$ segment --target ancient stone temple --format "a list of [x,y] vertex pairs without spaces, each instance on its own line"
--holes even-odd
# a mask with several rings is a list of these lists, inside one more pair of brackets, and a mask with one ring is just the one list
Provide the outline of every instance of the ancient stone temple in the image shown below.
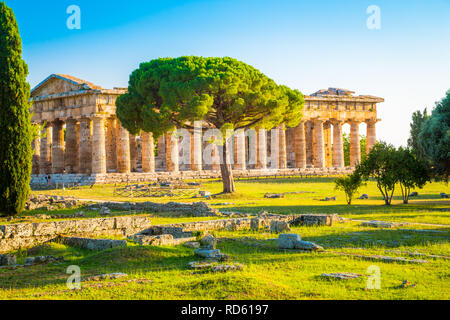
[[[134,136],[122,127],[115,114],[115,100],[127,90],[122,88],[105,89],[86,81],[71,76],[54,74],[50,76],[32,90],[32,122],[41,126],[41,135],[33,144],[34,150],[32,183],[47,183],[46,178],[49,174],[53,182],[86,184],[143,181],[151,181],[157,179],[207,178],[220,176],[218,148],[211,140],[210,133],[200,127],[190,131],[181,139],[190,141],[188,161],[182,162],[183,152],[178,146],[180,140],[170,133],[154,141],[152,134],[143,132],[140,136]],[[359,133],[361,124],[365,123],[367,130],[367,150],[376,143],[377,104],[385,100],[372,96],[353,96],[354,92],[330,88],[305,97],[304,118],[296,128],[287,128],[283,125],[270,131],[258,130],[238,131],[231,140],[233,153],[230,157],[236,175],[264,175],[279,172],[298,174],[333,174],[350,172],[353,166],[360,161],[361,154]],[[345,168],[343,146],[343,127],[346,123],[350,126],[350,167]],[[210,161],[205,161],[205,154],[209,154]]]

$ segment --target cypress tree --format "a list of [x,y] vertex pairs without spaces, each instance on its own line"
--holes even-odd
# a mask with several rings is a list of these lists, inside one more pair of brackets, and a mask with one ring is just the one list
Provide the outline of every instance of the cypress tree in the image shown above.
[[28,67],[22,59],[22,45],[17,23],[12,9],[6,6],[4,2],[0,2],[0,215],[11,216],[22,212],[30,192],[30,183],[32,152],[31,146],[33,135],[29,107],[30,87],[26,80],[28,73]]

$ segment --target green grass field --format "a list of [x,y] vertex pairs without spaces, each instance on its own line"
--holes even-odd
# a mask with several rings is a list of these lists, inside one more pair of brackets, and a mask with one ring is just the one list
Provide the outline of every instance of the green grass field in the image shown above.
[[[356,200],[352,206],[346,206],[343,193],[335,191],[331,178],[247,181],[237,182],[238,194],[205,201],[223,211],[231,211],[255,213],[265,210],[273,213],[288,214],[315,213],[337,213],[341,216],[352,219],[398,221],[418,223],[399,228],[405,230],[364,227],[357,221],[349,221],[329,227],[296,227],[291,231],[301,235],[303,239],[322,245],[328,251],[324,253],[306,253],[281,251],[276,248],[276,235],[261,231],[222,231],[212,232],[215,236],[229,239],[218,244],[218,249],[231,256],[231,261],[245,265],[244,270],[225,273],[196,273],[186,265],[192,261],[199,261],[191,249],[182,246],[164,247],[138,246],[132,243],[127,247],[98,252],[72,248],[55,243],[17,253],[20,263],[27,256],[46,255],[65,256],[66,262],[13,270],[0,269],[0,299],[450,299],[450,264],[448,259],[427,257],[415,257],[392,251],[415,252],[429,255],[450,256],[450,201],[439,197],[440,192],[450,193],[449,185],[438,183],[428,184],[410,204],[404,206],[398,196],[391,207],[385,207],[373,182],[370,182],[359,191],[370,195],[370,200]],[[82,278],[105,273],[123,272],[129,274],[128,278],[95,282],[83,281],[81,290],[70,291],[66,285],[68,275],[66,270],[71,264],[81,267]],[[381,290],[366,290],[366,277],[352,280],[330,280],[320,277],[321,273],[349,272],[367,275],[367,267],[377,265],[381,272]],[[38,192],[57,195],[71,195],[84,199],[131,201],[112,197],[113,186],[97,186],[92,189],[87,188],[73,191],[54,191]],[[410,264],[360,260],[354,257],[344,256],[338,253],[351,253],[363,255],[380,255],[429,260],[427,264]],[[149,213],[152,217],[153,224],[159,224],[200,220],[199,218],[171,217]],[[145,198],[132,201],[200,201],[199,199],[177,198]],[[264,199],[264,193],[301,192],[305,193],[289,194],[283,199]],[[221,187],[220,182],[207,182],[200,189],[218,193]],[[325,202],[318,199],[337,195],[337,201]],[[402,288],[401,283],[407,279],[414,287]],[[72,213],[78,210],[63,210],[57,214]],[[27,216],[44,212],[29,212],[22,215]],[[419,225],[426,224],[439,224],[443,226]]]

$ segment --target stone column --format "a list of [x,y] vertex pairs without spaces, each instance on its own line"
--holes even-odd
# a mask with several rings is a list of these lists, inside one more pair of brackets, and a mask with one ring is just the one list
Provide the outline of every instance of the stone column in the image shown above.
[[78,142],[77,125],[77,121],[73,119],[68,119],[66,122],[66,136],[65,159],[65,172],[69,174],[76,173],[78,162]]
[[107,172],[117,172],[117,118],[109,118],[106,122],[107,129],[106,138],[106,158]]
[[257,150],[256,169],[267,169],[267,131],[264,129],[260,129],[258,130],[257,131]]
[[33,152],[32,161],[32,174],[38,175],[40,172],[40,143],[39,138],[40,137],[36,138],[32,141],[32,148]]
[[220,169],[220,163],[221,159],[218,145],[215,143],[213,143],[212,146],[212,170],[215,171],[219,171]]
[[202,128],[200,127],[196,127],[192,130],[191,135],[191,139],[190,143],[191,151],[191,166],[190,166],[192,171],[201,171],[202,169]]
[[235,131],[235,155],[236,153],[234,168],[236,170],[246,170],[246,146],[245,135],[245,131],[241,129],[242,130],[239,130]]
[[324,137],[324,132],[323,128],[324,122],[321,120],[315,120],[314,123],[314,133],[315,143],[314,147],[315,153],[315,167],[320,168],[325,168],[325,163],[326,165],[325,158]]
[[146,132],[142,132],[142,168],[144,173],[151,173],[155,172],[155,164],[154,143],[153,134],[151,133]]
[[105,119],[101,117],[94,117],[93,120],[93,136],[92,143],[93,141],[92,152],[92,174],[106,174],[107,170],[106,169],[106,148],[105,125]]
[[165,135],[166,139],[166,168],[167,172],[179,172],[179,155],[178,142],[178,138],[172,135],[172,133],[168,133]]
[[305,122],[302,121],[295,129],[295,149],[294,147],[295,153],[295,167],[298,168],[306,168],[306,147],[305,126]]
[[343,123],[339,121],[340,122],[337,122],[333,123],[333,166],[339,168],[344,168],[345,165],[344,160],[343,136],[342,127]]
[[371,120],[371,121],[366,122],[367,128],[367,142],[366,146],[367,148],[367,155],[376,143],[376,122],[375,120]]
[[324,125],[324,141],[325,155],[325,159],[326,167],[331,167],[332,165],[332,148],[331,129],[331,125],[329,122],[325,122]]
[[313,140],[314,130],[313,124],[311,121],[307,121],[305,125],[305,137],[306,145],[305,149],[306,157],[306,163],[307,167],[312,167],[314,164],[314,152],[313,148],[314,148]]
[[351,125],[350,142],[350,166],[353,167],[361,161],[360,146],[359,127],[359,123],[357,122],[351,122],[350,125]]
[[92,174],[92,128],[90,119],[80,119],[79,136],[79,172],[85,174]]
[[52,158],[51,146],[52,142],[51,129],[51,125],[47,124],[43,129],[41,133],[40,159],[40,163],[39,167],[40,171],[40,174],[50,174],[51,172],[51,162]]
[[52,172],[55,174],[60,174],[64,173],[64,154],[65,150],[64,139],[64,130],[63,126],[64,124],[61,120],[57,120],[53,122],[52,137]]
[[131,173],[130,156],[130,138],[129,133],[120,123],[120,121],[117,121],[117,145],[116,149],[117,153],[117,169],[118,173]]
[[130,151],[130,168],[131,172],[136,172],[137,170],[137,165],[138,149],[136,137],[136,135],[131,135],[130,133],[129,137]]
[[284,124],[278,127],[279,141],[279,169],[286,169],[287,167],[287,159],[286,140],[286,133],[285,126]]

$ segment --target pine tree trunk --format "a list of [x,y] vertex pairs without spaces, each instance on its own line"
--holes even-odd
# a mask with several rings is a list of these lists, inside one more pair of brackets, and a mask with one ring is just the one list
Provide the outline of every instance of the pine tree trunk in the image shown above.
[[235,187],[233,174],[231,164],[228,163],[227,148],[227,142],[225,141],[223,146],[222,149],[222,155],[221,153],[222,160],[220,165],[223,184],[223,193],[226,194],[234,193],[236,191]]

